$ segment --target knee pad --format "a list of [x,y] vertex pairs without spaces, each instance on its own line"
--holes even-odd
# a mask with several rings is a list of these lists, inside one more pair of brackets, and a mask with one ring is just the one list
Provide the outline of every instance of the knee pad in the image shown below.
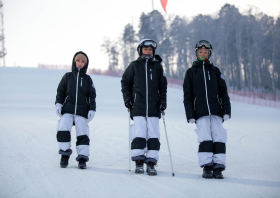
[[83,145],[89,145],[90,141],[88,136],[86,135],[80,135],[82,136],[78,136],[77,139],[76,146]]
[[60,142],[70,142],[71,140],[71,136],[69,131],[58,131],[57,134],[57,141]]
[[148,138],[147,144],[148,150],[159,150],[160,148],[160,143],[158,138],[150,138],[149,140]]
[[213,141],[204,141],[200,143],[199,147],[199,151],[197,152],[212,152],[213,154]]
[[146,139],[144,138],[137,137],[132,141],[131,145],[131,149],[144,149],[146,146]]

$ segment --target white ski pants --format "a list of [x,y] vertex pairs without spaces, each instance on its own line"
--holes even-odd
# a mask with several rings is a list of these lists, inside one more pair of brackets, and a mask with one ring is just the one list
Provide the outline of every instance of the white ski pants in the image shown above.
[[205,116],[200,118],[196,121],[196,125],[197,127],[195,131],[198,137],[199,148],[198,152],[199,164],[200,167],[209,166],[213,166],[214,169],[218,168],[222,168],[225,169],[226,159],[226,154],[225,156],[226,149],[225,144],[227,140],[227,130],[222,127],[223,120],[221,117],[212,115],[210,116]]
[[131,125],[131,141],[132,139],[131,148],[131,152],[132,160],[134,161],[139,160],[143,160],[145,163],[152,162],[156,164],[159,158],[158,152],[159,154],[160,144],[159,119],[158,117],[148,117],[148,118],[140,116],[135,116],[134,118],[133,116],[134,124],[135,125]]
[[72,152],[70,148],[71,148],[71,130],[74,122],[75,125],[77,141],[76,144],[76,149],[78,156],[76,159],[77,161],[81,158],[88,160],[89,152],[89,128],[88,123],[84,117],[79,116],[71,114],[63,114],[61,118],[58,122],[57,129],[57,138],[59,149],[59,154],[67,155],[71,155]]

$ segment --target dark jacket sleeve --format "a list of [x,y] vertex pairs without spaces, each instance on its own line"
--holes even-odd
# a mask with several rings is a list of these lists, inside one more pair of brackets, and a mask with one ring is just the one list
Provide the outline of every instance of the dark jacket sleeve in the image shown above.
[[192,78],[191,69],[188,69],[185,75],[184,83],[183,83],[184,101],[185,110],[187,119],[188,123],[190,119],[195,119],[194,110],[194,100],[193,93],[192,82]]
[[224,79],[222,78],[222,74],[220,70],[217,67],[218,81],[219,87],[220,97],[222,101],[222,103],[223,115],[228,114],[231,118],[231,106],[230,99],[228,95],[226,83]]
[[97,111],[96,110],[96,90],[92,80],[90,76],[89,77],[89,95],[90,101],[89,99],[90,103],[89,106],[89,110]]
[[122,77],[121,82],[122,89],[121,90],[123,94],[124,103],[125,102],[129,100],[129,101],[133,102],[132,96],[133,80],[134,73],[133,68],[133,61],[126,69]]
[[66,90],[67,88],[67,72],[62,78],[58,86],[57,91],[56,99],[55,104],[59,103],[62,104],[64,103]]
[[167,95],[167,80],[165,76],[164,77],[164,73],[163,68],[161,64],[159,64],[160,71],[159,78],[159,102],[161,103],[165,103],[166,105],[167,99],[166,100]]

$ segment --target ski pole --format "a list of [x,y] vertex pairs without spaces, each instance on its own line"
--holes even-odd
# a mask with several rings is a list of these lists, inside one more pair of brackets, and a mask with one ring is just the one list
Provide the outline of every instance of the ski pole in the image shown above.
[[130,110],[128,107],[129,121],[129,131],[128,129],[129,133],[129,160],[128,158],[129,162],[129,173],[131,170],[131,139],[130,124]]
[[165,114],[164,110],[162,113],[164,126],[165,130],[165,133],[168,147],[170,159],[172,171],[172,176],[175,176],[173,168],[173,165],[171,155],[169,144],[168,139],[166,128],[165,120],[164,116]]

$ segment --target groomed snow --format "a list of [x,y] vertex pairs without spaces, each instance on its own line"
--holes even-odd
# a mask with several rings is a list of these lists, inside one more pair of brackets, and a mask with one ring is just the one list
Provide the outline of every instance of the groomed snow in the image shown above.
[[227,156],[227,168],[224,172],[225,180],[206,180],[201,177],[202,170],[198,165],[197,152],[198,148],[197,137],[194,131],[195,125],[188,124],[185,117],[183,102],[183,93],[181,89],[168,88],[168,107],[166,111],[166,124],[173,161],[175,177],[172,177],[171,167],[162,119],[160,120],[161,142],[160,159],[158,163],[158,176],[134,175],[134,163],[132,163],[132,172],[128,173],[128,114],[122,100],[120,78],[112,77],[91,75],[97,91],[97,111],[93,120],[90,124],[90,160],[87,164],[88,168],[84,171],[77,168],[75,145],[75,128],[72,129],[72,148],[74,152],[70,159],[69,166],[63,170],[59,165],[60,158],[56,138],[56,124],[59,119],[56,115],[54,105],[57,85],[66,71],[23,68],[6,68],[0,67],[0,198],[42,198],[49,197],[53,198],[108,197],[134,198],[197,197],[280,197],[280,110],[271,108],[232,102],[232,119],[224,123],[224,128],[228,129]]

